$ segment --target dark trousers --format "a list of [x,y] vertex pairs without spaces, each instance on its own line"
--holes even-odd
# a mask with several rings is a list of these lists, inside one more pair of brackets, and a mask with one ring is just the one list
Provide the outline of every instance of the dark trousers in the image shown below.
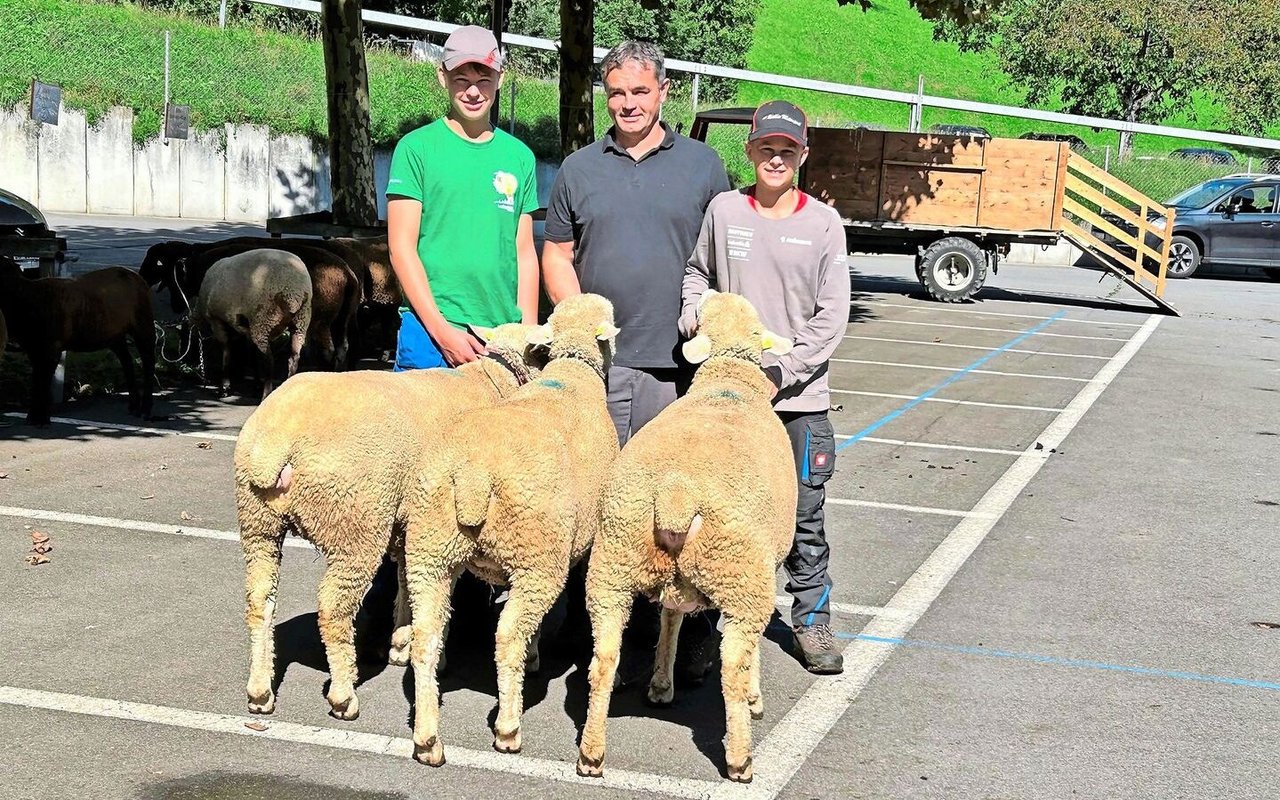
[[795,456],[799,489],[796,518],[795,538],[791,550],[784,563],[788,581],[786,588],[793,598],[791,617],[793,626],[829,624],[829,602],[832,583],[828,570],[830,555],[824,524],[825,483],[834,472],[835,452],[834,432],[826,412],[780,412],[777,413],[785,425]]
[[619,444],[624,445],[637,432],[682,394],[681,371],[676,368],[666,369],[641,369],[615,365],[610,367],[607,379],[607,400],[609,412],[618,434]]

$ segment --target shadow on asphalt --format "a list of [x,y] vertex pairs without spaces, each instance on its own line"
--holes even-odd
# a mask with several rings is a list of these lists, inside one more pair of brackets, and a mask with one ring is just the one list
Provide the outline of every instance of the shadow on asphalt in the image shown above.
[[[1042,303],[1061,306],[1149,314],[1159,310],[1149,303],[1126,303],[1105,298],[1044,292],[1022,291],[994,286],[986,285],[969,301],[957,305],[964,307],[979,305],[986,300],[994,300]],[[854,274],[853,281],[855,288],[897,295],[935,303],[918,282],[897,276],[869,274]]]
[[247,800],[259,798],[274,800],[315,800],[338,797],[348,800],[407,800],[407,795],[397,792],[381,792],[358,790],[345,785],[341,786],[326,785],[284,776],[223,771],[213,771],[154,783],[141,788],[136,795],[138,800]]

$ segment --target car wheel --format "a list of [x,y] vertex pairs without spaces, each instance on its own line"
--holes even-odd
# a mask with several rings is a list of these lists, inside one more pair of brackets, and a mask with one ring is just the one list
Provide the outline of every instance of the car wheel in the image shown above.
[[1170,244],[1167,277],[1172,278],[1183,279],[1193,277],[1201,263],[1202,255],[1199,248],[1195,242],[1186,236],[1174,236]]

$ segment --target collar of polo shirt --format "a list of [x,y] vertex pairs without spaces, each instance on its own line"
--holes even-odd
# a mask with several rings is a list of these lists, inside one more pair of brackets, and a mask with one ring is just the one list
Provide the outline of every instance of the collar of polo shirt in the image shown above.
[[[626,149],[618,145],[614,136],[614,129],[611,127],[602,139],[602,147],[604,151],[631,158]],[[664,133],[664,137],[661,143],[642,158],[649,157],[653,152],[669,149],[675,144],[675,134],[672,128],[664,121],[658,121]]]

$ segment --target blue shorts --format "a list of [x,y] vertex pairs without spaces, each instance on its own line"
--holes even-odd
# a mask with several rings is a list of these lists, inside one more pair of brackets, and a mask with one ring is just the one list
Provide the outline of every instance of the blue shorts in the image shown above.
[[401,324],[399,329],[394,370],[398,372],[409,370],[449,367],[440,350],[427,332],[418,318],[412,311],[401,311]]

